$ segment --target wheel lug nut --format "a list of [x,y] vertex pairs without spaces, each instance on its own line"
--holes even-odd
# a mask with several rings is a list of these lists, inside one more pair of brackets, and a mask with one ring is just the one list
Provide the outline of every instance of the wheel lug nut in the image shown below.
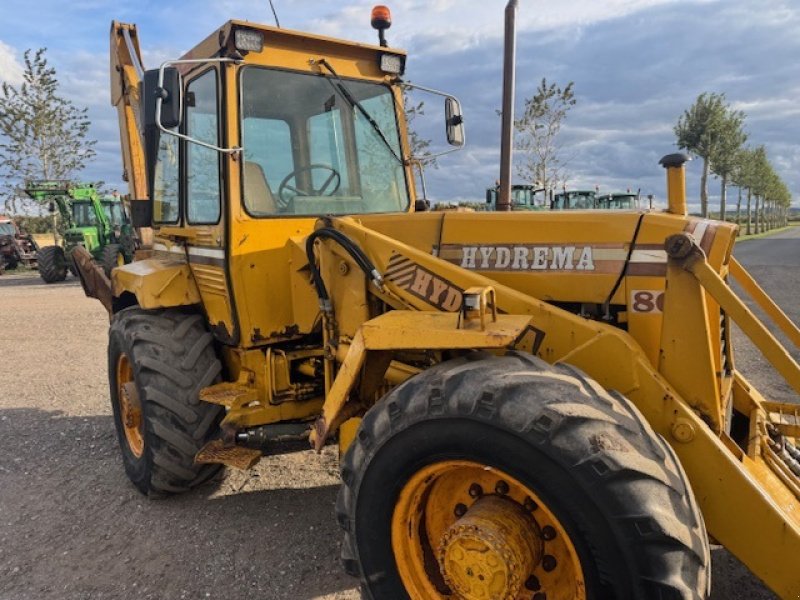
[[542,560],[542,565],[543,569],[547,572],[551,572],[556,568],[557,564],[557,560],[551,555],[545,555]]
[[459,518],[463,516],[467,511],[467,507],[463,504],[460,503],[455,506],[454,512],[455,516]]
[[556,535],[556,531],[553,527],[548,525],[542,528],[542,536],[544,540],[549,541],[555,539]]
[[523,506],[528,512],[532,512],[536,510],[537,510],[538,506],[535,501],[528,497],[525,498]]
[[480,498],[483,494],[483,488],[478,484],[476,483],[471,485],[468,492],[471,498]]
[[509,492],[509,488],[508,484],[504,481],[500,480],[496,485],[495,490],[499,495],[505,495]]
[[537,577],[532,574],[526,581],[524,585],[527,590],[533,591],[537,591],[541,589],[541,585]]

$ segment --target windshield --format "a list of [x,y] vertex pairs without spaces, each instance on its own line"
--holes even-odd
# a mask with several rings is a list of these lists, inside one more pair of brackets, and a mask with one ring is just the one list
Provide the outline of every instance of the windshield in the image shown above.
[[72,215],[75,226],[80,227],[94,226],[97,225],[97,219],[92,204],[89,202],[74,202],[72,205]]
[[245,207],[252,216],[289,215],[350,214],[403,211],[409,202],[403,165],[396,159],[401,153],[394,101],[390,89],[383,85],[349,80],[343,83],[352,98],[360,103],[382,132],[385,142],[363,113],[352,106],[336,87],[340,82],[322,76],[248,67],[242,71],[242,133],[244,154],[243,191]]
[[0,223],[0,235],[15,235],[16,232],[13,223],[7,222],[3,222],[5,223]]

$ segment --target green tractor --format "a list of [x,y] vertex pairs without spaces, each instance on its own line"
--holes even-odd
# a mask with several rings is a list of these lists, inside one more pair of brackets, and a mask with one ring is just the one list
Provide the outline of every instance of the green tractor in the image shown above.
[[86,248],[109,276],[113,268],[132,261],[136,246],[136,239],[122,199],[117,196],[100,196],[93,184],[77,184],[61,180],[26,181],[25,193],[47,208],[55,216],[57,210],[64,225],[63,246],[57,245],[41,247],[38,252],[38,266],[41,277],[47,283],[62,281],[66,278],[68,270],[77,275],[71,256],[72,250],[79,245]]
[[597,197],[597,208],[608,210],[638,210],[640,207],[640,193],[629,190],[625,192],[606,193]]
[[[547,206],[546,194],[544,189],[539,189],[532,185],[522,184],[515,184],[511,186],[511,210],[532,211],[545,210]],[[496,210],[497,199],[499,191],[498,186],[486,189],[486,198],[487,210]]]
[[596,190],[565,190],[554,195],[551,205],[551,210],[578,210],[597,209],[597,205]]

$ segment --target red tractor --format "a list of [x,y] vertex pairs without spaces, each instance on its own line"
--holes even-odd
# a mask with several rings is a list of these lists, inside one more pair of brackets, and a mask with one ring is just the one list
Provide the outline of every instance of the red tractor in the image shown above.
[[35,267],[38,246],[32,236],[21,230],[11,218],[0,215],[0,271],[6,269],[14,269],[21,263],[26,266]]

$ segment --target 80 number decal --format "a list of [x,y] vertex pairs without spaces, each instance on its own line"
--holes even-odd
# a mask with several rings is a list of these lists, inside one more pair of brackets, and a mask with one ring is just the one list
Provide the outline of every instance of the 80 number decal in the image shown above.
[[664,290],[633,290],[631,293],[631,310],[635,313],[662,313],[664,305]]

